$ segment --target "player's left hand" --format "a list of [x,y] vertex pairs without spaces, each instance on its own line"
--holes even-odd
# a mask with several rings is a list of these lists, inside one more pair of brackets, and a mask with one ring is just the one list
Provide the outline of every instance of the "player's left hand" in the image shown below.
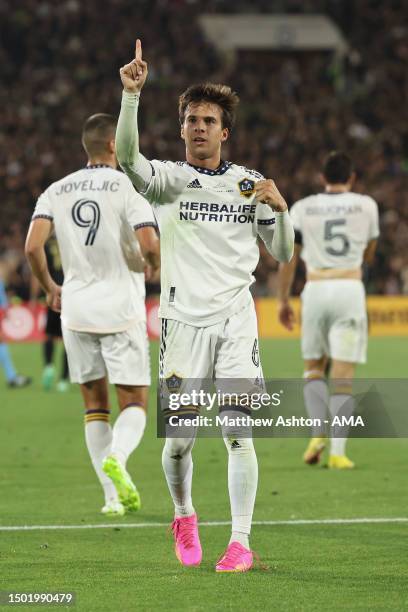
[[278,303],[278,317],[280,322],[284,327],[290,331],[294,329],[295,318],[295,314],[293,309],[289,302],[285,300]]
[[261,180],[255,183],[255,189],[256,199],[260,202],[264,203],[270,206],[274,211],[279,212],[285,212],[288,208],[285,200],[279,191],[275,183],[272,179],[264,179],[266,180]]
[[61,312],[61,295],[62,287],[56,284],[53,284],[50,289],[46,294],[46,300],[48,307],[57,312]]

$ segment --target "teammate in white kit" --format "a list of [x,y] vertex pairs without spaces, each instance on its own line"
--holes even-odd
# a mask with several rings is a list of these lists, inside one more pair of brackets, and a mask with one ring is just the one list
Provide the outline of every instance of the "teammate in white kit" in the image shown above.
[[[117,133],[117,150],[119,162],[138,190],[152,203],[160,229],[162,260],[162,289],[159,315],[162,320],[160,378],[164,386],[182,391],[191,379],[244,379],[255,381],[263,378],[259,359],[256,314],[249,289],[259,256],[256,237],[261,236],[272,255],[280,261],[289,261],[293,253],[294,233],[285,202],[274,183],[255,172],[221,159],[221,144],[227,140],[233,123],[238,97],[228,86],[208,84],[192,86],[180,97],[179,108],[181,135],[186,147],[186,162],[149,161],[139,152],[137,118],[139,95],[147,77],[147,64],[142,60],[141,42],[137,40],[134,60],[119,70],[124,88]],[[224,431],[224,439],[229,455],[228,481],[232,518],[232,536],[225,554],[216,566],[216,571],[246,571],[252,566],[253,560],[248,541],[257,486],[257,462],[252,438],[227,436]],[[191,496],[193,437],[167,437],[163,452],[163,467],[175,508],[173,527],[178,558],[183,565],[197,565],[201,562],[202,552],[198,534],[197,519]],[[193,404],[185,409],[184,417],[196,415],[200,407]]]
[[[302,294],[302,352],[304,360],[304,378],[308,381],[304,388],[304,396],[306,409],[310,417],[322,421],[327,420],[327,409],[332,417],[338,415],[351,416],[354,408],[351,383],[356,364],[366,362],[367,336],[367,318],[364,286],[362,282],[362,263],[372,263],[379,233],[378,206],[372,198],[351,191],[355,176],[350,159],[344,153],[334,152],[327,157],[323,172],[325,193],[310,196],[295,203],[290,211],[295,230],[295,255],[291,262],[280,266],[278,290],[280,320],[290,331],[293,327],[294,315],[289,299],[299,254],[306,264],[307,281]],[[345,454],[346,437],[347,429],[343,428],[332,430],[329,467],[341,469],[353,468],[354,464]],[[312,438],[304,455],[305,463],[317,464],[326,445],[326,438],[321,428],[317,427],[312,430]],[[324,374],[328,358],[331,359],[330,375],[334,382],[334,389],[330,397]]]
[[[141,440],[145,426],[150,371],[144,299],[145,293],[143,268],[146,262],[154,268],[159,267],[159,251],[155,220],[150,205],[134,189],[128,177],[116,169],[115,141],[116,119],[106,113],[90,116],[84,125],[82,143],[88,155],[88,166],[52,184],[38,199],[26,243],[26,253],[33,271],[47,295],[48,306],[61,311],[63,336],[68,358],[71,381],[80,384],[85,406],[85,437],[91,460],[104,491],[105,503],[102,512],[108,515],[122,515],[127,510],[137,510],[140,506],[140,497],[126,470],[126,461]],[[52,229],[54,225],[65,275],[62,289],[52,281],[48,269],[44,246]],[[116,387],[120,413],[113,427],[109,423],[108,379]]]

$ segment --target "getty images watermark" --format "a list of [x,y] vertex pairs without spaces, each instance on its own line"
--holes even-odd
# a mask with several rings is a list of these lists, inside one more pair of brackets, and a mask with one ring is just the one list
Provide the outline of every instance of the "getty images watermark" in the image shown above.
[[[307,437],[311,435],[329,435],[333,437],[385,438],[408,437],[408,412],[405,405],[405,399],[408,395],[408,379],[357,379],[353,381],[331,381],[327,383],[326,404],[322,403],[322,410],[310,416],[305,410],[304,396],[306,381],[302,379],[288,379],[253,381],[240,379],[206,380],[185,379],[174,374],[159,381],[158,398],[158,437],[188,435],[186,428],[195,429],[194,434],[203,437],[217,437],[225,427],[242,428],[240,433],[258,437]],[[336,412],[333,412],[329,399],[333,395],[337,395]]]
[[[284,390],[270,394],[266,392],[260,393],[239,393],[217,392],[209,393],[203,390],[193,390],[189,393],[171,393],[168,397],[168,408],[176,414],[168,416],[167,421],[170,426],[181,427],[211,427],[215,426],[222,427],[226,426],[231,427],[321,427],[326,425],[330,427],[348,427],[365,426],[364,421],[361,415],[335,415],[331,418],[323,419],[292,415],[288,417],[279,414],[275,417],[257,417],[247,414],[240,414],[238,409],[247,409],[253,411],[258,411],[263,408],[280,407]],[[211,411],[218,406],[222,406],[222,413],[213,417],[202,415],[180,418],[179,412],[181,408],[198,407],[202,407],[207,411]]]

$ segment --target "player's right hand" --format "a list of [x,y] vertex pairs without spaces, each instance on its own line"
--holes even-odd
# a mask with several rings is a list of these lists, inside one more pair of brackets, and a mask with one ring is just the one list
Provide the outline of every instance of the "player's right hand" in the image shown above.
[[289,302],[279,302],[278,309],[278,317],[280,322],[284,327],[290,331],[292,331],[294,327],[295,319],[295,314],[293,309]]
[[148,73],[147,64],[146,62],[142,60],[142,50],[141,39],[136,39],[135,58],[129,63],[120,68],[120,77],[125,91],[129,93],[139,93],[143,87]]
[[46,302],[49,308],[57,312],[61,312],[61,294],[62,290],[61,286],[57,285],[58,284],[53,284],[50,289],[46,294]]

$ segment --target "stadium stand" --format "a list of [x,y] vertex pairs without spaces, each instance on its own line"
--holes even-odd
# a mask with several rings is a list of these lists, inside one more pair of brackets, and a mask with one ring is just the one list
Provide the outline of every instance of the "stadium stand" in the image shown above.
[[[83,121],[91,109],[118,114],[120,98],[119,67],[128,59],[136,35],[142,38],[150,73],[143,100],[141,148],[149,158],[180,159],[184,153],[178,136],[177,96],[189,84],[203,80],[226,81],[237,90],[242,100],[237,128],[229,147],[235,162],[254,168],[275,179],[289,202],[319,190],[318,170],[320,162],[332,148],[344,149],[354,158],[358,173],[357,190],[370,194],[380,203],[382,234],[375,265],[366,280],[369,294],[408,294],[408,256],[404,247],[408,237],[408,202],[400,196],[408,191],[408,126],[404,99],[408,86],[408,31],[401,21],[404,0],[381,3],[371,0],[348,3],[337,0],[282,0],[273,3],[273,11],[291,13],[322,13],[330,16],[340,27],[350,46],[343,59],[330,52],[239,51],[234,65],[226,64],[204,37],[197,20],[203,4],[192,0],[162,0],[158,2],[123,0],[110,0],[101,6],[99,0],[52,2],[43,0],[0,0],[0,62],[3,81],[9,85],[1,90],[2,124],[0,139],[0,195],[2,206],[0,236],[0,259],[13,263],[8,281],[10,293],[27,299],[29,276],[23,256],[23,240],[36,198],[49,183],[86,163],[78,143]],[[269,12],[271,3],[265,0],[206,1],[206,12]],[[254,291],[256,295],[272,295],[275,287],[276,266],[263,250]],[[300,276],[295,286],[299,292],[302,281]]]

